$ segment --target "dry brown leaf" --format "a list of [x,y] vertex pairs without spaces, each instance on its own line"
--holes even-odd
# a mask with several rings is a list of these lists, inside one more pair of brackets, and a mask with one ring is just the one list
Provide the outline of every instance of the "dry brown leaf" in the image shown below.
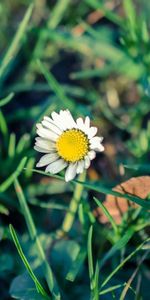
[[[150,192],[150,176],[142,176],[138,177],[134,177],[116,186],[113,190],[124,194],[128,193],[128,194],[136,196],[142,198],[140,199],[145,199],[148,195]],[[122,198],[111,195],[107,195],[105,200],[104,203],[103,203],[111,215],[115,220],[118,225],[119,223],[120,225],[123,214],[127,211],[129,207],[136,208],[138,207],[138,205],[132,202]],[[94,211],[94,215],[97,217],[100,222],[104,224],[108,222],[108,218],[106,216],[102,211],[101,208],[97,207]]]

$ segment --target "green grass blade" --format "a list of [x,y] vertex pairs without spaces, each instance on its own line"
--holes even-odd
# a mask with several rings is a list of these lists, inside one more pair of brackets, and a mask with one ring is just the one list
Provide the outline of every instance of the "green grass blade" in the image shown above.
[[93,296],[93,300],[99,300],[99,264],[97,260],[95,271],[94,278],[94,285]]
[[49,209],[63,210],[67,211],[65,210],[69,210],[68,206],[64,205],[51,202],[50,203],[38,201],[39,200],[32,198],[34,199],[29,199],[29,203],[33,205],[38,206],[42,208]]
[[79,205],[78,212],[79,220],[83,227],[84,226],[85,226],[86,221],[85,218],[84,212],[83,205],[81,202]]
[[122,27],[123,26],[123,22],[121,18],[116,14],[109,10],[103,5],[101,1],[95,0],[84,0],[89,6],[97,10],[101,10],[106,18],[107,18],[114,23]]
[[10,158],[14,157],[15,153],[16,140],[16,136],[13,132],[11,135],[10,133],[10,136],[8,148],[8,155]]
[[11,224],[10,223],[9,227],[11,235],[17,250],[19,255],[21,259],[24,264],[24,265],[30,276],[34,282],[38,293],[41,293],[41,295],[46,297],[46,299],[50,299],[50,298],[43,287],[42,286],[37,278],[34,273],[28,261],[23,252],[22,248],[20,244],[16,233],[15,230]]
[[16,147],[16,153],[19,154],[28,146],[30,142],[30,138],[31,138],[29,134],[26,133],[24,134],[23,135],[18,142],[17,146]]
[[27,159],[28,158],[24,157],[19,164],[16,170],[0,185],[0,192],[2,193],[8,189],[8,188],[20,174],[22,171],[24,167],[27,160]]
[[118,197],[127,199],[131,201],[136,203],[136,204],[140,205],[145,208],[150,209],[150,201],[148,200],[143,200],[140,198],[133,195],[127,194],[123,194],[119,192],[117,192],[111,189],[106,187],[106,186],[98,184],[100,185],[96,186],[89,183],[76,181],[74,179],[74,181],[84,185],[86,188],[94,190],[98,192],[100,192],[107,195],[108,194]]
[[93,258],[92,249],[92,240],[93,230],[93,226],[91,226],[89,230],[88,237],[87,247],[88,259],[89,273],[90,283],[91,295],[91,299],[95,300],[99,300],[99,290],[98,286],[99,276],[99,265],[97,260],[95,271],[94,270]]
[[149,31],[148,26],[146,22],[147,21],[143,19],[142,22],[142,27],[141,32],[142,30],[142,36],[145,43],[149,43]]
[[101,288],[103,288],[111,279],[128,261],[134,256],[135,256],[137,252],[141,250],[145,244],[146,243],[150,241],[150,238],[148,238],[143,242],[133,251],[115,268],[108,276],[103,282],[101,285]]
[[73,282],[75,279],[85,259],[87,254],[86,248],[84,247],[82,247],[79,252],[71,267],[71,268],[67,274],[66,277],[66,279]]
[[136,39],[136,30],[137,26],[136,11],[132,0],[124,0],[123,2],[124,8],[128,22],[127,24],[128,24],[130,32],[131,35],[134,40]]
[[31,4],[27,10],[23,19],[19,26],[19,27],[12,41],[12,42],[5,55],[3,58],[0,68],[0,76],[1,78],[5,70],[10,62],[14,57],[18,51],[20,46],[21,39],[22,39],[24,35],[26,30],[27,30],[27,26],[32,13],[33,8],[33,4]]
[[126,296],[127,293],[131,286],[131,284],[136,276],[139,270],[139,269],[143,262],[149,254],[150,252],[150,251],[148,251],[145,253],[144,254],[138,263],[137,267],[134,271],[130,277],[123,290],[120,296],[120,300],[125,300]]
[[141,172],[148,172],[149,174],[150,170],[150,164],[141,164],[127,165],[123,164],[124,167],[130,170],[133,170]]
[[8,133],[8,129],[6,121],[4,116],[0,108],[0,129],[2,133],[4,136],[5,137],[6,137]]
[[93,226],[91,226],[89,230],[88,237],[87,247],[88,259],[89,272],[90,284],[91,293],[93,294],[94,286],[94,268],[93,263],[92,248],[92,238],[93,230]]
[[[122,287],[126,286],[127,283],[123,283],[125,284],[120,284],[113,286],[110,287],[101,291],[99,294],[99,295],[103,295],[107,293],[109,293],[117,289],[124,288]],[[134,293],[135,294],[134,290],[130,287],[130,288]]]
[[4,205],[0,203],[0,214],[3,214],[8,216],[9,215],[9,211]]
[[[150,209],[150,203],[149,199],[144,200],[136,196],[128,194],[123,194],[119,192],[117,192],[99,183],[97,184],[99,185],[92,184],[85,181],[86,182],[76,180],[72,180],[73,183],[78,183],[82,185],[88,189],[92,190],[108,195],[108,194],[125,199],[129,200],[141,206],[146,209]],[[46,176],[52,177],[55,178],[62,180],[65,180],[64,177],[63,177],[59,175],[54,175],[43,172],[45,171],[41,171],[34,169],[32,169],[33,172]]]
[[[46,26],[47,28],[51,29],[55,29],[61,21],[63,18],[67,8],[68,4],[69,4],[70,0],[57,0],[57,1],[55,5],[50,14],[50,16],[47,21]],[[46,38],[45,33],[42,29],[40,32],[40,33],[36,46],[34,50],[34,57],[39,57],[39,53],[42,53],[44,50]]]
[[97,77],[105,77],[109,75],[112,71],[114,71],[115,66],[113,65],[107,65],[101,68],[89,69],[75,72],[70,74],[70,78],[73,79],[77,80],[82,79],[87,79]]
[[27,169],[25,173],[26,178],[30,178],[31,177],[33,172],[29,170],[33,167],[34,167],[35,163],[35,157],[30,157],[28,160],[27,165]]
[[47,260],[42,246],[37,234],[36,228],[26,200],[22,189],[20,184],[18,180],[16,179],[14,182],[14,184],[16,192],[21,208],[23,214],[26,222],[31,239],[35,242],[35,245],[37,249],[37,253],[43,267],[43,271],[48,285],[51,292],[54,297],[54,299],[60,299],[60,295],[58,286],[55,279],[50,266]]
[[4,106],[10,102],[14,96],[14,93],[10,93],[9,95],[4,98],[0,100],[0,107]]
[[28,229],[31,238],[34,242],[34,240],[36,236],[36,229],[31,215],[29,209],[27,205],[26,200],[21,187],[18,180],[16,179],[14,182],[15,190],[20,204],[22,213],[25,217],[25,219]]
[[134,228],[130,227],[124,235],[118,240],[106,254],[101,261],[100,266],[101,264],[101,269],[102,267],[108,259],[112,257],[117,251],[122,249],[122,248],[126,246],[126,245],[132,237],[135,232]]
[[124,57],[124,61],[123,61],[119,63],[113,63],[109,65],[106,65],[101,68],[89,69],[72,73],[70,74],[70,78],[78,80],[79,79],[85,79],[97,77],[101,77],[106,78],[109,74],[114,72],[118,72],[118,74],[127,76],[129,79],[136,80],[142,75],[143,70],[144,70],[142,66],[134,64],[135,63],[129,62],[128,61],[129,65],[130,63],[131,69],[128,69],[125,59]]
[[114,230],[115,234],[119,233],[118,232],[118,229],[114,219],[113,218],[110,214],[109,212],[103,203],[99,201],[96,197],[92,198],[94,199],[97,205],[101,208],[103,212],[106,216],[111,224]]
[[[78,38],[73,36],[68,32],[67,36],[64,34],[51,30],[50,29],[47,33],[50,40],[54,41],[57,45],[58,40],[63,47],[68,48],[68,47],[74,50],[74,51],[78,51],[79,53],[91,56],[101,57],[110,60],[112,64],[113,63],[119,64],[120,62],[124,64],[127,63],[132,63],[133,64],[132,60],[120,49],[122,48],[117,48],[113,43],[112,45],[109,41],[99,40],[93,39],[93,37],[85,35],[85,33],[79,40]],[[93,49],[92,44],[93,46],[93,40],[95,44],[95,46]]]
[[57,26],[60,22],[63,17],[65,12],[67,8],[67,7],[71,1],[69,0],[57,0],[57,2],[52,12],[51,17],[50,17],[47,25],[48,27],[53,29],[57,27]]

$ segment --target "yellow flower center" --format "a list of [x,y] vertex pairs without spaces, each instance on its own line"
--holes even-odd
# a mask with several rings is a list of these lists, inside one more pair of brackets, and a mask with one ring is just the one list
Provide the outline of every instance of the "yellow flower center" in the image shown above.
[[75,162],[80,160],[84,158],[84,157],[88,152],[89,148],[89,144],[87,136],[81,130],[75,129],[71,129],[62,133],[59,137],[56,142],[56,146],[59,156],[63,158],[65,160],[69,162]]

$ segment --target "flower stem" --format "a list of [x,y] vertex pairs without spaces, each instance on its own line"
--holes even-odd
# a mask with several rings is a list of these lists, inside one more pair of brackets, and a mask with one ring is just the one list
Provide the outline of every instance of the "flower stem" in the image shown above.
[[[73,224],[75,217],[79,204],[82,194],[84,186],[78,183],[77,183],[74,191],[73,196],[70,203],[68,212],[67,212],[63,222],[61,230],[58,232],[59,236],[60,236],[69,232]],[[86,176],[86,172],[83,172],[83,173],[79,175],[78,180],[81,181],[85,181]]]

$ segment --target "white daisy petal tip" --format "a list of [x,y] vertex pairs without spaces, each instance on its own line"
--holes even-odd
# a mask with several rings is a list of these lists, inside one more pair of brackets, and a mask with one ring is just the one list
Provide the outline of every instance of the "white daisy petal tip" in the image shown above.
[[69,164],[69,165],[66,171],[65,176],[65,181],[68,182],[74,179],[77,173],[76,174],[77,168],[77,163],[78,162],[74,163]]
[[84,170],[84,160],[82,160],[78,162],[76,173],[79,174],[81,174]]
[[42,124],[41,123],[37,123],[36,126],[37,130],[38,129],[42,128]]
[[36,131],[38,136],[35,140],[35,144],[34,148],[35,150],[44,154],[39,161],[36,166],[38,168],[46,166],[45,172],[49,172],[52,174],[56,174],[60,172],[66,168],[65,175],[65,181],[67,182],[73,180],[77,174],[81,174],[84,170],[89,168],[91,161],[96,157],[96,152],[100,152],[104,151],[104,147],[102,144],[103,137],[96,136],[97,131],[97,127],[90,126],[90,119],[87,115],[84,119],[80,117],[75,120],[72,115],[68,109],[64,110],[60,110],[58,113],[54,111],[52,112],[50,117],[48,116],[44,116],[42,121],[36,125],[37,129]]
[[40,163],[38,162],[36,165],[37,169],[38,168],[40,167]]
[[95,159],[96,155],[96,152],[94,150],[90,150],[92,151],[89,151],[88,155],[90,159],[91,160]]
[[103,152],[105,149],[103,145],[101,143],[99,147],[99,152]]
[[52,174],[56,174],[63,170],[66,166],[67,168],[67,162],[66,162],[62,159],[61,158],[59,159],[55,161],[54,161],[47,166],[45,171],[48,172],[50,172]]

